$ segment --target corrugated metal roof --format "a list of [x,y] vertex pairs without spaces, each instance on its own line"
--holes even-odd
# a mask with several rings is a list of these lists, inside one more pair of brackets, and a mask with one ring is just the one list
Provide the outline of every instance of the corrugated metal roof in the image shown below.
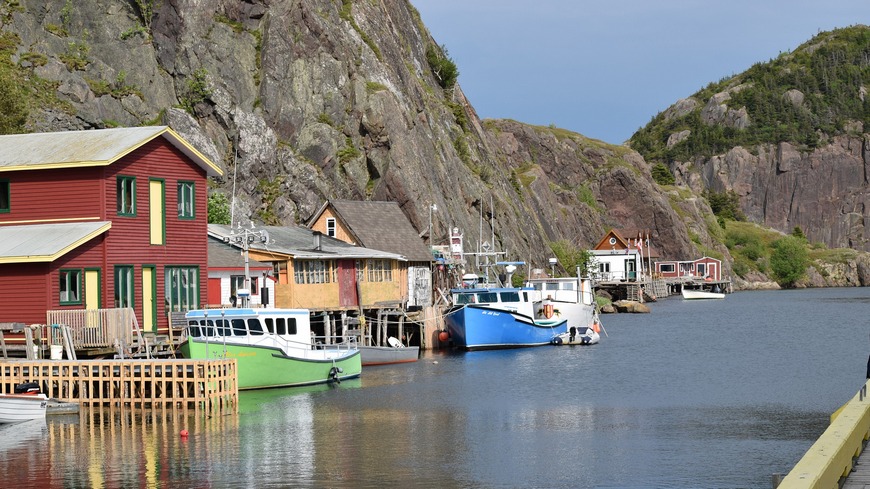
[[[208,241],[208,264],[209,268],[235,268],[244,269],[244,258],[241,252],[241,249],[231,244],[224,242],[213,236],[209,236]],[[250,269],[272,269],[271,265],[267,263],[263,263],[249,258],[248,265]]]
[[92,221],[84,222],[0,226],[0,263],[51,262],[111,228],[111,221]]
[[432,254],[397,203],[390,201],[367,201],[335,200],[330,202],[343,221],[359,239],[363,246],[400,254],[412,261],[432,261]]
[[166,126],[150,126],[146,127],[117,128],[94,130],[20,134],[4,135],[0,136],[0,172],[27,169],[43,169],[108,165],[155,138],[162,136],[212,176],[222,174],[222,170],[188,143],[176,133]]
[[[401,261],[407,261],[403,255],[352,245],[324,235],[321,236],[321,246],[319,250],[314,249],[314,231],[304,227],[294,226],[260,226],[253,231],[266,231],[269,236],[269,243],[265,245],[257,241],[250,245],[251,249],[306,259],[393,259]],[[230,235],[232,231],[239,233],[239,229],[224,225],[208,224],[209,235],[222,238]]]

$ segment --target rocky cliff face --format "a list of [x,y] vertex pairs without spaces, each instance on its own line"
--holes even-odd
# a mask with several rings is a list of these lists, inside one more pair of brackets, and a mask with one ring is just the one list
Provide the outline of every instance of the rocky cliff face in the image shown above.
[[[442,90],[427,61],[426,50],[436,44],[407,0],[356,1],[346,0],[78,0],[74,1],[22,0],[2,29],[19,34],[16,62],[36,76],[53,82],[65,109],[33,110],[28,126],[33,130],[57,130],[168,123],[226,169],[227,176],[210,191],[236,193],[235,217],[274,224],[303,223],[326,198],[395,200],[421,233],[428,227],[430,205],[435,203],[433,243],[444,242],[449,226],[463,229],[468,244],[495,235],[495,248],[508,252],[510,259],[529,259],[540,266],[551,254],[547,243],[565,238],[584,248],[594,244],[611,227],[651,230],[656,247],[668,258],[686,258],[695,254],[684,215],[697,242],[714,246],[703,223],[710,210],[703,202],[688,203],[684,196],[662,194],[650,179],[647,165],[637,153],[553,128],[534,127],[511,121],[480,121],[459,86]],[[721,185],[755,188],[756,177],[721,176]],[[709,181],[719,173],[713,167],[701,175]],[[726,111],[724,117],[737,124],[742,117]]]
[[699,193],[707,188],[716,192],[734,191],[740,198],[742,208],[749,220],[789,234],[796,227],[800,227],[811,242],[824,244],[833,248],[848,248],[870,251],[870,233],[864,226],[870,214],[867,204],[870,198],[868,134],[860,136],[835,136],[828,145],[811,151],[798,149],[791,143],[783,142],[776,145],[760,145],[751,150],[741,147],[735,147],[724,154],[689,162],[679,162],[672,166],[677,180]]

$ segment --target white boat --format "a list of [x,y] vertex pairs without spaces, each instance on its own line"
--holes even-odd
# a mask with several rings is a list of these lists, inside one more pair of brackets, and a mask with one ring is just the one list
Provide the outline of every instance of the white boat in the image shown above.
[[685,287],[681,289],[683,298],[687,300],[706,299],[725,299],[725,294],[720,292],[716,292],[703,290],[699,289],[690,289]]
[[593,326],[589,327],[582,327],[578,328],[574,327],[570,327],[568,332],[560,334],[553,338],[552,343],[555,345],[590,345],[597,344],[600,340],[600,335],[598,331],[600,327],[598,323],[593,323]]
[[16,386],[14,394],[0,394],[0,423],[16,423],[38,419],[45,419],[46,411],[48,402],[48,398],[45,394],[39,393],[35,383],[29,383]]
[[577,330],[590,328],[595,322],[599,323],[595,309],[595,303],[591,280],[574,277],[548,277],[546,278],[530,279],[526,281],[526,286],[534,289],[532,296],[534,303],[534,318],[539,320],[544,319],[566,319],[569,329],[573,327]]
[[419,346],[405,346],[397,338],[390,336],[387,341],[390,346],[358,346],[360,353],[363,366],[368,366],[416,362],[419,357]]

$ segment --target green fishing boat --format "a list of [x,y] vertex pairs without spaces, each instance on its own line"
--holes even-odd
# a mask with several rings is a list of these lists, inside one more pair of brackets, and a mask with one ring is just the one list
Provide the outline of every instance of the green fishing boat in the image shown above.
[[341,381],[359,376],[361,372],[361,357],[354,338],[341,338],[337,341],[330,341],[312,336],[308,310],[300,309],[210,309],[189,311],[186,315],[187,325],[187,338],[179,347],[184,358],[197,359],[220,358],[236,358],[238,366],[238,388],[245,389],[299,386]]

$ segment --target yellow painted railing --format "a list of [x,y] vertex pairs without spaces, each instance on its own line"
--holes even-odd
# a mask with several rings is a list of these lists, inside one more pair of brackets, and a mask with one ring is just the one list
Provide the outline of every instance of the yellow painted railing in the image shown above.
[[813,488],[818,489],[838,488],[841,479],[851,472],[855,460],[860,454],[866,442],[870,437],[870,400],[867,396],[869,380],[855,396],[831,416],[831,424],[777,487],[783,489]]

